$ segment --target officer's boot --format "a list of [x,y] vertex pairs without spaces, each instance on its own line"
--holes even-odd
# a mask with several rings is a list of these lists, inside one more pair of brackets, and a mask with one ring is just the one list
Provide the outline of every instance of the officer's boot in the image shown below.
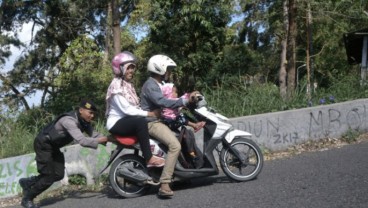
[[33,185],[37,182],[37,178],[36,176],[32,176],[28,178],[23,178],[19,179],[19,183],[23,191],[23,196],[28,195],[28,193]]
[[37,177],[33,176],[32,177],[26,178],[21,178],[19,181],[19,183],[23,190],[23,197],[21,203],[22,206],[26,208],[39,208],[39,206],[35,205],[33,202],[33,197],[30,196],[29,191],[30,191],[32,186],[36,183],[37,179]]
[[26,208],[39,208],[39,206],[35,204],[34,205],[33,198],[32,200],[29,196],[25,195],[27,196],[23,196],[21,203],[22,206]]

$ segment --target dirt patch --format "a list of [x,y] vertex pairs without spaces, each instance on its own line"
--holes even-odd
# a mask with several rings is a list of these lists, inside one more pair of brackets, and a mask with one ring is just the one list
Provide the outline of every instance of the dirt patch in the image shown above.
[[290,157],[300,154],[304,152],[323,151],[335,148],[341,148],[341,147],[346,145],[364,142],[368,142],[368,133],[366,134],[362,134],[356,137],[346,137],[338,139],[336,138],[329,138],[323,139],[316,141],[309,141],[305,143],[291,147],[284,151],[267,153],[268,152],[264,153],[264,159],[267,160],[272,160],[281,158]]

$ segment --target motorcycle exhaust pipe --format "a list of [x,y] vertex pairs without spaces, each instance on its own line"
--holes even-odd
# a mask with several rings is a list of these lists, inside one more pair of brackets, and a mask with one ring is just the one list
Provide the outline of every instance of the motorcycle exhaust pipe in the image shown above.
[[153,181],[153,179],[146,173],[142,170],[129,166],[123,166],[117,171],[118,175],[117,173],[118,176],[130,181],[137,183],[141,185],[149,184],[152,185],[158,185],[161,183]]

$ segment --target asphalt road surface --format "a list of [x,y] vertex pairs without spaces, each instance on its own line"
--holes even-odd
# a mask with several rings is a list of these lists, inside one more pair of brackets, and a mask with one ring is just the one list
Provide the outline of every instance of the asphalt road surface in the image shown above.
[[147,195],[138,198],[124,199],[117,196],[109,188],[97,193],[84,193],[78,192],[59,199],[54,198],[42,200],[40,206],[51,208],[90,208],[113,207],[141,208],[150,207],[198,208],[236,207],[243,208],[251,207],[262,208],[324,208],[328,207],[335,208],[368,208],[368,141],[363,143],[344,146],[336,149],[305,153],[289,158],[274,160],[265,162],[263,170],[256,180],[240,183],[232,183],[222,174],[218,176],[197,179],[188,184],[178,184],[174,185],[175,196],[171,199],[163,200],[156,197],[157,188],[153,188]]

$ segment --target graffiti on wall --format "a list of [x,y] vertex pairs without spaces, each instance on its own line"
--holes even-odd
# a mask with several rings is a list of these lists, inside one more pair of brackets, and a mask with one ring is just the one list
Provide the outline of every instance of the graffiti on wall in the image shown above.
[[238,121],[235,125],[236,128],[247,131],[253,134],[254,137],[258,138],[265,137],[272,140],[274,145],[275,144],[296,143],[300,139],[299,135],[297,131],[290,131],[292,132],[283,131],[281,128],[280,122],[280,118],[276,117],[278,118],[265,118],[264,120],[248,121]]
[[346,130],[352,129],[353,130],[362,130],[366,128],[366,107],[367,106],[363,105],[359,107],[354,107],[344,112],[340,110],[331,108],[326,111],[322,111],[320,110],[316,112],[310,112],[309,121],[309,127],[308,136],[311,138],[316,138],[327,137],[336,132],[340,131],[341,129]]
[[11,159],[0,160],[0,197],[8,195],[14,195],[20,192],[21,190],[20,186],[19,186],[17,178],[24,177],[28,177],[37,173],[34,160],[33,161],[34,155],[32,154],[30,155],[26,155],[23,157],[19,157],[9,158]]
[[349,108],[342,110],[336,108],[332,108],[321,110],[312,111],[304,110],[304,113],[296,115],[296,114],[286,112],[280,116],[270,116],[259,119],[255,119],[239,121],[232,123],[236,128],[247,131],[253,134],[254,137],[263,140],[271,141],[273,145],[297,144],[306,139],[313,138],[325,138],[334,135],[338,132],[346,131],[350,129],[357,130],[362,130],[366,128],[366,105],[361,105],[363,106]]
[[[25,155],[11,158],[9,158],[0,160],[0,198],[10,196],[14,196],[21,193],[21,188],[18,182],[19,179],[23,177],[27,177],[38,174],[34,154]],[[109,155],[107,148],[103,145],[99,145],[98,151],[85,148],[80,148],[78,153],[83,157],[80,158],[93,158],[96,162],[95,166],[87,161],[84,163],[89,164],[94,167],[88,167],[92,171],[91,175],[101,169],[107,162]],[[67,150],[64,154],[70,154]]]

